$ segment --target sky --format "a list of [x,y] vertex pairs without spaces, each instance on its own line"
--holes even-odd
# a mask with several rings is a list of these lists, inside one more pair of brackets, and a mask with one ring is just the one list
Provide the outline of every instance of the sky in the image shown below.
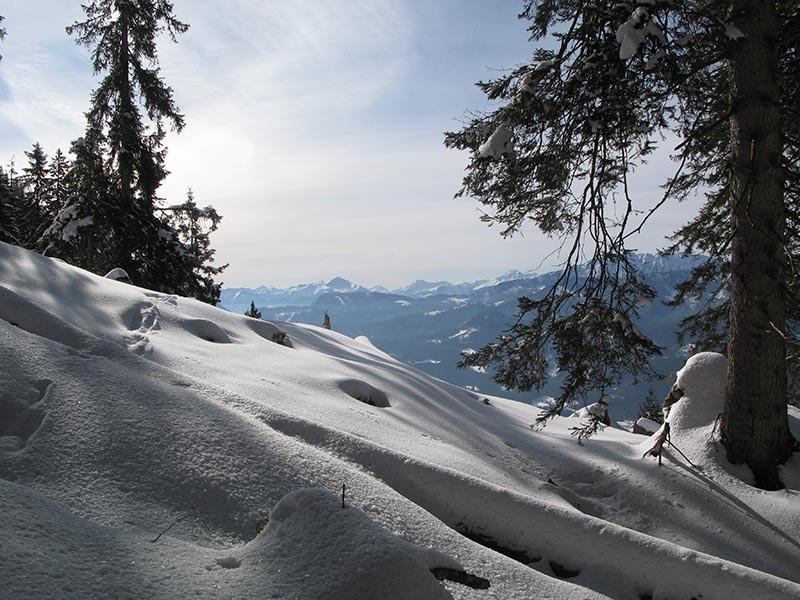
[[[191,187],[199,204],[212,204],[224,218],[212,241],[219,262],[230,265],[220,278],[227,287],[285,286],[342,276],[361,284],[395,288],[417,279],[459,282],[493,278],[510,269],[546,271],[557,265],[556,243],[532,229],[510,240],[480,221],[479,203],[469,198],[455,199],[468,160],[467,153],[444,148],[443,131],[458,130],[467,112],[492,109],[474,83],[529,61],[533,50],[524,23],[516,18],[522,2],[470,0],[227,0],[173,0],[175,15],[191,27],[174,45],[165,36],[158,47],[162,73],[188,123],[182,133],[167,136],[169,176],[159,192],[170,203],[181,202]],[[92,75],[88,49],[76,45],[63,29],[83,16],[79,0],[13,0],[0,7],[7,36],[0,46],[0,164],[25,166],[25,151],[38,141],[49,155],[82,135],[91,92],[100,79]],[[632,243],[640,251],[653,251],[665,245],[664,238],[689,217],[690,205],[665,209],[643,238]],[[645,206],[659,201],[659,186],[671,170],[666,152],[651,161],[651,168],[635,189]]]

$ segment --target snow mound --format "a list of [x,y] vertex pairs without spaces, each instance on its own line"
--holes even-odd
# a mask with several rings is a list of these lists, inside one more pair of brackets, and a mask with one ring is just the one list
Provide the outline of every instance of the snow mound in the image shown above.
[[211,321],[204,319],[194,319],[188,318],[183,321],[182,325],[185,330],[191,334],[201,339],[209,342],[227,344],[232,342],[231,338],[225,330],[217,324]]
[[568,418],[586,420],[597,419],[605,425],[612,425],[612,422],[616,427],[616,423],[611,418],[607,405],[597,402],[581,408],[570,415]]
[[648,418],[644,417],[640,417],[635,423],[633,431],[635,433],[644,433],[649,435],[655,433],[661,428],[661,424],[658,423]]
[[129,282],[130,278],[127,272],[123,268],[117,267],[107,273],[104,278],[113,280],[118,281],[125,281]]
[[232,557],[224,557],[234,564],[229,558],[239,559],[243,568],[256,568],[262,564],[270,565],[272,597],[293,597],[306,599],[349,600],[356,598],[390,600],[420,600],[453,599],[431,573],[430,569],[436,567],[462,568],[457,562],[438,553],[426,551],[394,535],[374,522],[360,510],[352,507],[343,508],[340,498],[323,489],[301,489],[284,496],[271,511],[268,526],[255,538]]
[[351,397],[366,404],[382,408],[389,408],[391,405],[386,394],[368,383],[357,379],[347,379],[337,383],[340,390]]
[[684,430],[707,427],[713,424],[723,408],[727,368],[727,358],[722,354],[710,352],[703,352],[690,357],[677,375],[676,386],[683,391],[684,396],[671,407],[668,419],[674,435]]
[[257,319],[248,318],[246,322],[246,326],[259,336],[265,339],[271,340],[274,335],[280,332],[279,328],[270,322]]

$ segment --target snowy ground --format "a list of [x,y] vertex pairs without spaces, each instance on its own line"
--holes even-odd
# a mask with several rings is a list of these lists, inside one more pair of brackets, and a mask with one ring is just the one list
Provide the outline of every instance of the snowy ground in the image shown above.
[[[669,452],[662,465],[642,456],[653,440],[610,427],[580,447],[568,433],[575,420],[563,419],[538,432],[530,429],[537,409],[504,399],[490,398],[438,381],[387,356],[368,342],[309,326],[252,320],[183,298],[159,294],[95,276],[56,261],[0,243],[0,599],[142,598],[429,599],[631,598],[775,599],[800,598],[800,456],[782,469],[787,490],[767,493],[747,486],[748,472],[728,465],[710,430],[719,408],[722,356],[701,354],[679,376],[687,394],[672,411],[672,440],[696,466]],[[430,568],[460,569],[490,581],[488,590],[435,580]],[[800,438],[800,414],[792,412],[792,428]]]

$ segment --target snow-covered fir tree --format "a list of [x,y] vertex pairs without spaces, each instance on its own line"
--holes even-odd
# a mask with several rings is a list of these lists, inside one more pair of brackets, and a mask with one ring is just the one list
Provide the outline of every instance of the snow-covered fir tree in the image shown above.
[[[212,279],[223,267],[210,266],[213,250],[208,246],[185,247],[173,212],[163,210],[157,192],[166,175],[164,138],[168,127],[180,132],[184,125],[184,118],[175,104],[172,90],[160,76],[156,39],[164,31],[173,41],[189,27],[174,16],[172,3],[162,0],[93,0],[82,7],[87,18],[66,28],[79,44],[91,48],[94,74],[104,76],[93,93],[83,142],[84,162],[69,175],[73,191],[83,187],[89,196],[72,191],[45,241],[45,246],[57,254],[65,238],[70,251],[82,256],[81,265],[99,272],[115,267],[123,267],[135,284],[165,292],[178,293],[215,303],[219,296],[219,287]],[[99,184],[76,180],[85,169],[96,170],[95,156],[102,156],[105,173]],[[215,212],[204,217],[212,224],[210,232],[216,228],[220,216]],[[96,241],[104,239],[104,255],[96,255]]]
[[[175,241],[180,245],[176,249],[181,255],[185,281],[180,285],[183,293],[214,305],[218,304],[222,284],[214,282],[214,277],[223,272],[227,265],[213,266],[215,251],[211,246],[210,234],[216,230],[222,218],[212,206],[200,207],[196,204],[191,188],[187,193],[187,198],[184,203],[163,209],[166,221],[176,237]],[[181,273],[176,271],[175,278],[181,277]],[[184,271],[188,265],[191,271]]]
[[54,220],[39,240],[39,250],[45,254],[58,257],[72,264],[99,274],[108,272],[114,265],[117,250],[118,238],[112,233],[116,219],[120,218],[112,201],[114,194],[110,175],[106,171],[104,158],[105,140],[100,131],[88,128],[84,137],[75,140],[70,149],[74,157],[64,180],[65,200]]

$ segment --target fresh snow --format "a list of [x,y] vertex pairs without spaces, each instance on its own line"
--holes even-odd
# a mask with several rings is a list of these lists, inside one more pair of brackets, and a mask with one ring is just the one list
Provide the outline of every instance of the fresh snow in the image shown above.
[[648,418],[645,417],[641,417],[636,420],[635,425],[640,429],[651,434],[657,432],[661,428],[661,424]]
[[[667,448],[661,468],[654,458],[641,458],[654,441],[612,426],[579,446],[570,433],[576,418],[559,419],[541,431],[533,427],[539,408],[454,387],[390,358],[364,338],[353,339],[314,326],[253,320],[188,299],[136,288],[0,243],[0,598],[5,600],[117,598],[181,600],[190,598],[427,599],[631,598],[780,599],[800,598],[800,459],[796,456],[781,471],[788,490],[769,493],[749,487],[747,470],[729,465],[712,434],[724,380],[724,357],[705,353],[692,358],[677,378],[686,395],[670,410],[671,440],[697,468]],[[430,568],[463,569],[492,583],[488,590],[435,580]],[[792,408],[791,424],[798,437],[800,414]],[[517,561],[484,545],[514,550]]]
[[503,154],[511,152],[512,148],[512,143],[513,133],[509,128],[504,125],[500,125],[478,149],[478,154],[482,157],[500,158]]
[[105,278],[119,281],[124,280],[130,280],[128,273],[123,269],[119,267],[115,267],[104,276]]
[[[647,9],[643,6],[638,6],[632,13],[629,19],[619,27],[616,33],[616,38],[620,46],[619,57],[623,60],[628,60],[636,54],[648,34],[657,38],[662,46],[667,44],[665,36],[655,22],[651,20]],[[654,57],[654,62],[649,62],[645,70],[653,69],[659,57]]]

